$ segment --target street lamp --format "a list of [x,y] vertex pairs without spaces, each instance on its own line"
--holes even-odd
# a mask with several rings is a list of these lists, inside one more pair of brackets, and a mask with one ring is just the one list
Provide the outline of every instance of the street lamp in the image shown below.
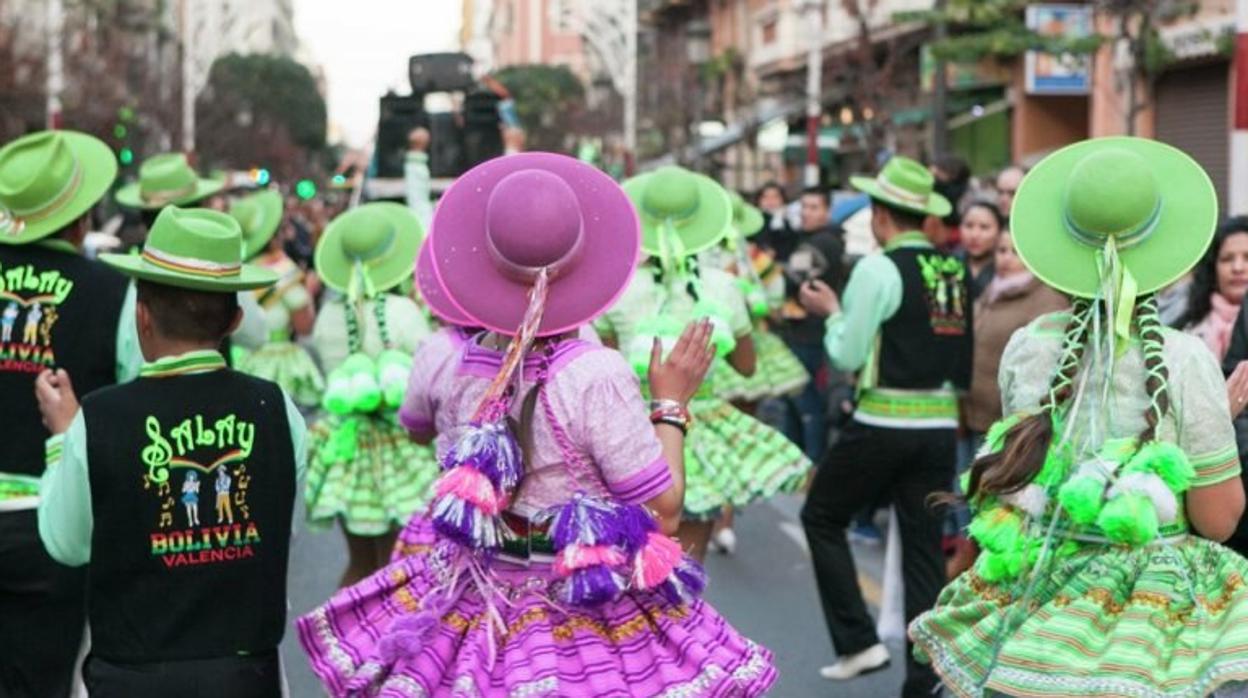
[[693,107],[693,152],[692,161],[693,169],[700,170],[702,141],[700,128],[703,117],[702,67],[711,60],[711,26],[704,18],[697,18],[688,22],[685,27],[686,58],[693,71],[693,87],[692,91]]

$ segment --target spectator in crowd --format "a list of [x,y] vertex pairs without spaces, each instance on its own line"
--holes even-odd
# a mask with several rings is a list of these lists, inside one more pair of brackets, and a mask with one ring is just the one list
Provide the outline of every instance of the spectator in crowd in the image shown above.
[[937,158],[929,168],[935,180],[934,191],[942,196],[953,205],[949,214],[941,218],[929,217],[924,224],[924,231],[934,246],[942,250],[956,249],[960,243],[960,202],[967,193],[970,185],[970,168],[964,159],[955,155],[947,154]]
[[821,188],[808,188],[800,195],[802,231],[799,244],[793,250],[784,266],[786,281],[786,301],[781,310],[783,321],[777,331],[802,363],[812,379],[798,396],[787,399],[785,434],[795,443],[800,445],[808,457],[817,464],[822,457],[827,443],[827,396],[829,385],[828,360],[823,347],[824,317],[807,312],[798,302],[799,290],[807,281],[818,280],[833,289],[842,289],[845,280],[843,235],[841,230],[829,223],[829,194]]
[[[959,474],[966,468],[981,445],[985,434],[991,425],[1003,417],[998,378],[1001,358],[1007,344],[1014,333],[1042,315],[1069,307],[1069,300],[1035,278],[1017,255],[1009,231],[998,233],[995,251],[995,275],[975,304],[974,317],[974,349],[970,390],[962,403],[963,436],[959,445]],[[972,562],[974,550],[966,539],[961,538],[950,566],[951,577],[965,569]],[[970,520],[965,505],[953,513],[960,532]],[[967,221],[976,207],[972,207],[963,217],[964,229]],[[995,205],[981,204],[990,208],[995,212]]]
[[1014,196],[1026,173],[1026,169],[1018,165],[1011,165],[1002,170],[998,175],[996,180],[997,206],[1003,216],[1008,221],[1012,208]]
[[778,262],[785,263],[800,239],[793,229],[787,217],[788,204],[783,187],[775,181],[769,181],[760,188],[756,200],[758,208],[764,213],[765,221],[763,232],[759,234],[755,242],[760,247],[769,251]]
[[1220,361],[1226,358],[1237,318],[1240,314],[1245,294],[1248,293],[1248,217],[1236,217],[1228,220],[1220,226],[1204,258],[1194,270],[1188,295],[1187,312],[1180,324],[1187,331],[1200,337]]
[[998,253],[998,243],[1006,226],[1005,220],[995,205],[985,201],[977,201],[967,206],[962,216],[960,225],[962,257],[966,263],[970,274],[969,283],[973,301],[978,298],[994,279],[994,258]]

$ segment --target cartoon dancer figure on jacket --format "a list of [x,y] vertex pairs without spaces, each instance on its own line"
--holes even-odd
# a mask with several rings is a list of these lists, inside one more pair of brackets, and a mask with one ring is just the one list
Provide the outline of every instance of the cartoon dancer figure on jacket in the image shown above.
[[38,329],[40,321],[43,316],[43,311],[40,304],[36,302],[31,307],[27,313],[25,321],[23,337],[23,342],[27,344],[35,344],[38,340]]
[[187,472],[182,488],[182,501],[185,506],[187,515],[188,525],[200,525],[198,506],[198,496],[200,485],[198,473],[192,470]]
[[232,479],[229,474],[227,466],[223,465],[218,468],[218,475],[215,483],[216,501],[216,523],[233,523],[233,513],[230,498]]
[[17,302],[10,302],[0,317],[0,341],[7,342],[11,342],[13,330],[19,311]]

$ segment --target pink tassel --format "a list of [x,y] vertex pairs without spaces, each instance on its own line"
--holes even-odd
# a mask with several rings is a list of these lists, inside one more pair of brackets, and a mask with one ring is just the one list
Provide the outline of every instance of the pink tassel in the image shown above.
[[649,532],[645,546],[637,554],[634,560],[634,569],[632,577],[633,586],[640,589],[651,589],[666,581],[683,557],[683,551],[675,540],[658,532]]
[[554,566],[557,574],[564,577],[570,576],[574,571],[597,565],[605,565],[609,567],[616,567],[626,562],[623,553],[614,546],[601,545],[591,546],[573,544],[564,547],[556,557]]
[[483,513],[489,516],[496,516],[505,509],[508,503],[505,496],[498,496],[490,479],[476,469],[466,465],[461,465],[451,469],[441,476],[435,485],[435,496],[440,497],[449,495],[472,504]]

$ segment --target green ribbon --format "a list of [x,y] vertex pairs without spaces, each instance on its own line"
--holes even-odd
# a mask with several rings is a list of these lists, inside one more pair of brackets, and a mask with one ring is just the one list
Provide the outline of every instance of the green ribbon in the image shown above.
[[672,218],[666,217],[659,231],[660,266],[666,277],[677,271],[676,266],[687,256],[683,241],[676,232]]
[[366,271],[362,260],[357,259],[354,264],[351,279],[348,285],[347,294],[348,301],[354,302],[375,297],[377,294],[377,290],[371,278]]
[[1115,238],[1111,237],[1106,240],[1103,250],[1098,254],[1103,291],[1102,296],[1106,300],[1108,321],[1115,338],[1115,355],[1120,358],[1128,349],[1138,288],[1138,283],[1126,265],[1122,263]]

